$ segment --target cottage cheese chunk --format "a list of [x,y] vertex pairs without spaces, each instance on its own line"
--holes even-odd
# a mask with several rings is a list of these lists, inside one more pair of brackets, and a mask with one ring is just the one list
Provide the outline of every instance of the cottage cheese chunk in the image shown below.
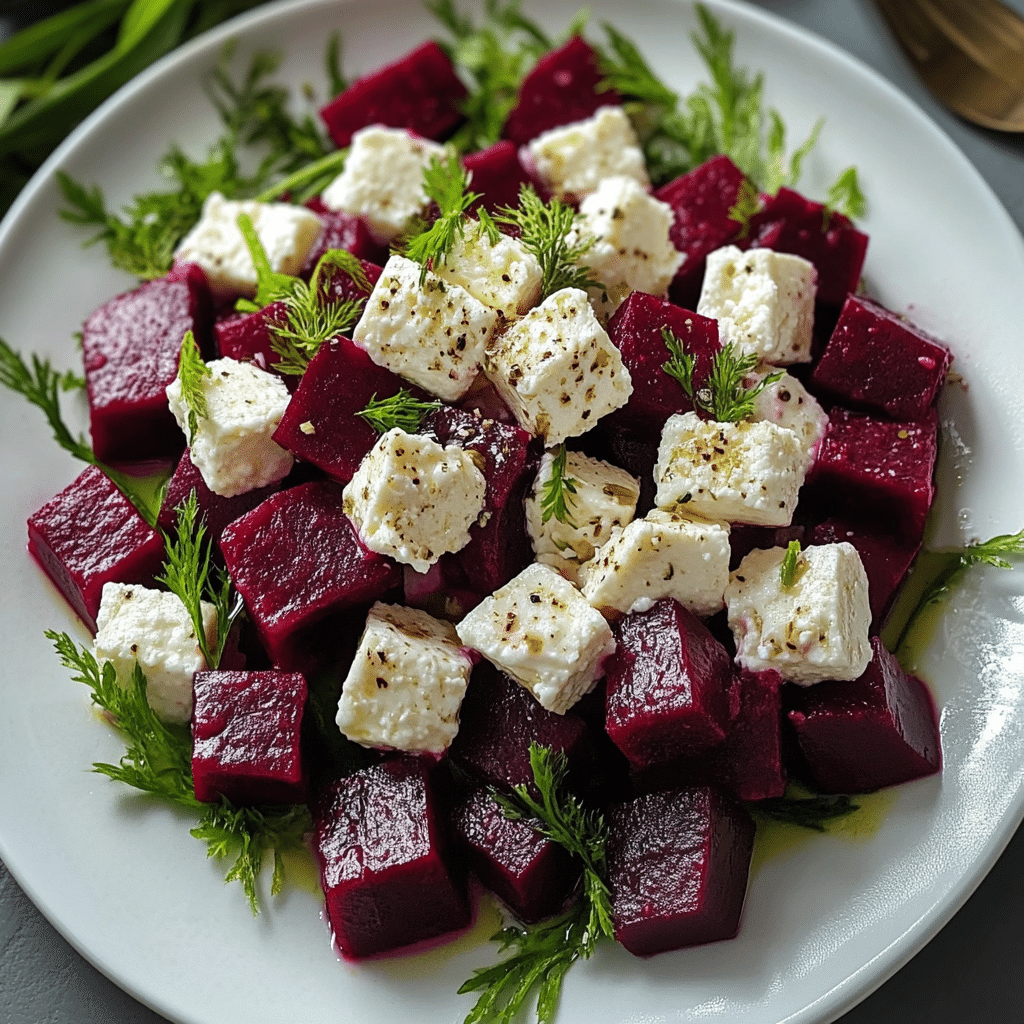
[[272,484],[284,478],[292,468],[294,457],[271,439],[290,400],[287,388],[280,378],[251,364],[224,357],[209,363],[210,376],[202,378],[208,416],[198,418],[196,434],[192,437],[188,425],[189,413],[182,397],[180,379],[176,378],[166,389],[170,409],[188,439],[191,460],[200,472],[209,489],[220,496],[229,497]]
[[328,209],[360,217],[379,243],[389,243],[404,231],[411,219],[425,210],[428,200],[423,185],[423,172],[433,158],[444,159],[446,149],[437,143],[412,135],[403,129],[385,127],[377,125],[364,128],[354,133],[342,173],[323,190],[321,200]]
[[485,354],[484,371],[523,428],[542,436],[549,447],[588,431],[601,417],[627,403],[633,385],[619,353],[593,312],[585,291],[569,288],[556,292],[495,338]]
[[236,221],[242,212],[249,216],[274,272],[297,275],[323,228],[318,217],[304,207],[283,203],[265,203],[252,200],[233,201],[214,191],[204,202],[201,218],[180,243],[174,254],[176,263],[194,263],[200,266],[215,297],[223,299],[239,296],[256,296],[257,274],[250,253]]
[[718,320],[723,344],[732,342],[742,354],[753,354],[766,363],[781,365],[810,362],[817,272],[810,262],[798,256],[757,248],[745,252],[734,246],[725,246],[709,254],[697,312]]
[[563,715],[580,697],[591,690],[603,673],[603,662],[614,651],[615,641],[606,620],[584,600],[574,586],[549,567],[536,562],[472,610],[457,627],[459,638],[529,690],[543,707]]
[[[805,471],[809,471],[815,460],[828,426],[828,416],[814,397],[808,393],[798,379],[784,372],[780,379],[764,388],[755,398],[753,420],[771,422],[794,431],[801,442],[805,458]],[[752,386],[765,377],[776,371],[770,367],[763,367],[747,383]]]
[[621,106],[606,106],[598,109],[590,118],[555,128],[540,134],[527,145],[525,156],[527,162],[547,187],[558,196],[580,199],[595,191],[603,179],[612,176],[628,176],[646,188],[650,185],[643,153],[628,117]]
[[782,526],[790,524],[806,469],[805,449],[795,431],[767,421],[728,423],[701,420],[694,412],[670,416],[663,429],[655,471],[656,503],[660,508],[686,511],[712,520],[767,526]]
[[738,664],[752,671],[774,669],[791,682],[806,685],[830,679],[854,680],[864,672],[872,655],[868,635],[871,617],[866,574],[857,550],[847,542],[808,547],[802,552],[797,578],[791,588],[782,586],[781,568],[787,549],[754,550],[745,557],[733,574],[725,593],[729,624],[736,640]]
[[371,607],[360,643],[344,683],[338,706],[337,723],[345,737],[363,746],[439,754],[448,748],[458,731],[460,709],[473,663],[462,651],[454,626],[421,610],[378,603]]
[[[107,661],[113,665],[119,683],[126,687],[130,684],[136,663],[146,675],[148,701],[160,719],[171,723],[186,724],[192,715],[193,674],[207,668],[192,622],[184,605],[176,595],[132,584],[106,583],[103,587],[94,644],[95,657],[100,665]],[[202,613],[205,638],[211,645],[215,643],[217,616],[213,605],[203,601]]]
[[389,259],[368,300],[353,334],[354,341],[368,353],[374,362],[418,385],[445,401],[456,401],[464,395],[477,376],[486,346],[498,324],[498,313],[474,297],[459,285],[448,283],[429,271],[421,288],[419,265],[401,256],[393,255]]
[[624,526],[633,519],[639,495],[639,483],[626,471],[602,461],[571,451],[566,453],[565,479],[572,482],[575,491],[567,494],[569,523],[552,516],[543,522],[543,496],[551,478],[555,456],[549,451],[543,455],[537,476],[526,500],[526,521],[534,552],[538,561],[551,566],[572,582],[577,583],[580,569],[610,539],[612,528]]
[[457,551],[469,543],[469,527],[477,520],[483,509],[486,486],[485,478],[468,453],[456,445],[443,447],[432,439],[395,428],[383,435],[363,460],[343,492],[345,508],[366,547],[424,573],[443,553]]
[[615,530],[612,538],[583,569],[582,594],[592,606],[606,612],[634,613],[646,611],[662,598],[671,597],[700,617],[712,615],[724,607],[724,592],[729,579],[729,530],[725,525],[656,510],[643,519],[633,521],[620,530]]

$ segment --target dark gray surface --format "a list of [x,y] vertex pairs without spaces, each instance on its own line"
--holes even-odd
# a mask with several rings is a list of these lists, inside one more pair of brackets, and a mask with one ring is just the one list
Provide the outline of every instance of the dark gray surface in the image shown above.
[[[985,1024],[1016,1021],[1024,1018],[1024,974],[1019,967],[1024,949],[1024,832],[1019,832],[985,881],[947,927],[892,980],[841,1019],[841,1024],[880,1024],[896,1020],[904,1024]],[[0,863],[0,1024],[160,1024],[164,1019],[133,1000],[93,968],[48,924]],[[1024,136],[1004,136],[968,125],[939,108],[917,81],[870,3],[862,0],[752,0],[755,4],[833,41],[877,70],[915,100],[954,140],[990,184],[1019,227],[1024,231]],[[1024,0],[1009,0],[1010,5],[1024,14]]]

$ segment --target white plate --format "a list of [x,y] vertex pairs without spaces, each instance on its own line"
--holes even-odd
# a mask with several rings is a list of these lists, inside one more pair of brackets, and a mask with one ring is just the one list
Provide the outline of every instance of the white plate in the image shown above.
[[[92,761],[117,759],[121,744],[90,710],[85,691],[69,681],[41,633],[46,626],[84,632],[25,553],[24,519],[73,478],[78,468],[51,443],[38,411],[6,392],[0,396],[0,472],[7,488],[0,516],[0,598],[7,651],[0,664],[0,854],[34,901],[89,960],[144,1002],[178,1022],[217,1024],[343,1019],[353,1024],[388,1019],[456,1023],[472,1003],[454,992],[474,967],[494,961],[484,921],[470,938],[428,954],[359,965],[337,962],[314,893],[294,888],[253,921],[237,887],[221,885],[222,870],[187,833],[187,820],[87,771]],[[601,1022],[745,1020],[749,1024],[831,1021],[887,978],[944,924],[991,866],[1021,818],[1024,801],[1024,629],[1019,576],[995,572],[972,577],[950,606],[922,665],[940,704],[946,767],[941,777],[904,787],[885,799],[880,823],[860,836],[813,837],[758,864],[738,940],[641,961],[610,945],[568,977],[558,1020]],[[793,139],[802,138],[820,113],[828,120],[801,187],[817,197],[840,169],[856,162],[869,200],[867,280],[878,297],[950,342],[970,389],[946,395],[940,544],[1019,529],[1024,465],[1024,394],[1006,368],[1018,365],[1024,249],[1012,223],[970,165],[920,112],[878,77],[832,46],[752,9],[721,0],[708,4],[736,32],[739,61],[767,72],[767,99],[784,113]],[[171,139],[197,153],[218,127],[200,87],[225,38],[237,34],[244,54],[259,48],[284,48],[283,81],[320,81],[325,38],[342,29],[349,74],[363,73],[438,32],[418,3],[390,0],[362,3],[318,0],[263,9],[171,56],[129,86],[70,138],[21,197],[0,230],[0,333],[18,349],[48,354],[62,367],[76,363],[72,333],[98,304],[131,284],[54,215],[59,202],[51,172],[60,166],[85,183],[100,182],[113,205],[158,184],[154,165]],[[689,3],[660,0],[630,4],[593,0],[593,25],[609,19],[633,37],[671,84],[687,90],[703,75],[686,36],[695,24]],[[575,0],[549,0],[531,5],[544,25],[559,31],[576,11]]]

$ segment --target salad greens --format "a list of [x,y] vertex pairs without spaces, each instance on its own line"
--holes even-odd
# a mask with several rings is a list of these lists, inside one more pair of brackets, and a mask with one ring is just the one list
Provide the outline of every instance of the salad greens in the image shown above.
[[574,501],[572,496],[576,494],[577,481],[566,475],[567,450],[564,442],[558,447],[551,466],[551,475],[543,486],[541,498],[542,524],[553,518],[573,528],[575,527],[571,512]]

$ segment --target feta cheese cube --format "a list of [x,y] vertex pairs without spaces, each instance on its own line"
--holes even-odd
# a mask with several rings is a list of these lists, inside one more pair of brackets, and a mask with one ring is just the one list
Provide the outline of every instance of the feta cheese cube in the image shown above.
[[614,533],[612,538],[583,569],[582,595],[598,610],[628,613],[648,611],[660,598],[671,597],[698,616],[710,616],[724,607],[724,592],[729,579],[730,544],[728,527],[722,524],[690,518],[683,515],[654,510],[643,519],[633,521]]
[[462,650],[454,627],[420,610],[377,602],[370,610],[360,643],[343,684],[336,720],[343,735],[362,746],[439,754],[446,750],[458,732],[460,707],[470,676],[472,662]]
[[294,461],[292,455],[274,442],[272,437],[290,400],[286,386],[280,378],[251,364],[225,358],[209,362],[210,376],[202,378],[201,385],[206,400],[207,416],[198,418],[196,434],[192,436],[188,426],[189,412],[182,396],[180,379],[176,378],[166,389],[170,409],[188,439],[191,459],[211,491],[225,498],[263,487],[283,479],[291,469]]
[[[192,710],[193,677],[196,672],[207,668],[191,619],[182,601],[174,594],[133,584],[106,583],[103,588],[94,643],[94,654],[99,664],[109,661],[113,665],[119,684],[128,687],[137,663],[146,676],[148,702],[157,715],[166,722],[188,724]],[[215,644],[217,617],[213,605],[203,602],[201,607],[205,638],[210,645]]]
[[484,358],[484,372],[523,428],[542,436],[549,447],[588,431],[601,417],[626,403],[632,391],[632,382],[620,354],[597,319],[583,290],[568,288],[556,292],[492,340]]
[[411,219],[424,211],[428,202],[423,183],[423,173],[433,158],[444,159],[446,149],[439,144],[417,137],[402,129],[373,125],[353,133],[350,149],[341,174],[322,191],[321,200],[328,209],[360,217],[379,243],[389,243],[404,231]]
[[466,615],[456,629],[461,640],[528,689],[544,708],[562,715],[582,696],[591,690],[603,673],[603,661],[614,652],[615,642],[605,618],[587,604],[574,586],[549,567],[535,562]]
[[736,642],[738,665],[752,671],[774,669],[791,682],[807,685],[830,679],[854,680],[864,672],[872,656],[868,635],[871,618],[866,573],[857,550],[847,542],[807,547],[801,554],[795,581],[791,587],[783,586],[781,568],[787,552],[784,547],[749,552],[732,575],[725,594],[729,624]]
[[631,177],[646,188],[650,185],[643,153],[629,119],[621,106],[606,106],[600,108],[589,118],[543,132],[527,144],[524,160],[548,188],[557,196],[579,199],[595,191],[603,179],[615,175]]
[[537,561],[551,566],[572,582],[578,582],[579,569],[610,539],[612,528],[624,526],[633,519],[639,497],[639,483],[627,472],[608,463],[571,451],[567,452],[564,478],[574,489],[566,495],[570,522],[564,522],[552,516],[543,522],[543,496],[551,478],[555,455],[549,451],[544,453],[537,475],[525,502],[527,527]]
[[215,297],[221,299],[239,296],[256,296],[257,274],[250,253],[237,223],[238,216],[243,213],[249,216],[274,271],[297,276],[322,229],[320,219],[306,208],[285,203],[266,203],[253,200],[227,200],[219,192],[212,192],[204,203],[200,219],[180,243],[174,253],[175,263],[194,263],[200,266]]
[[445,401],[455,401],[465,394],[477,376],[486,346],[498,323],[498,313],[471,295],[459,285],[447,283],[434,273],[428,271],[422,288],[420,284],[421,267],[403,256],[393,255],[388,261],[365,305],[362,315],[353,332],[353,340],[378,364],[416,384]]
[[781,527],[790,524],[806,471],[805,450],[795,431],[767,421],[728,423],[701,420],[694,412],[672,415],[664,426],[655,469],[656,503],[659,508],[681,510],[718,521]]
[[[770,422],[794,431],[799,439],[805,455],[805,471],[809,471],[814,462],[828,426],[828,416],[817,401],[796,378],[784,372],[781,378],[765,387],[755,398],[752,420]],[[772,367],[763,367],[746,382],[750,387],[775,371]]]
[[432,439],[394,428],[383,435],[363,460],[343,492],[344,510],[357,528],[361,542],[372,551],[389,556],[424,573],[443,553],[458,551],[470,541],[469,529],[482,513],[487,482],[470,454],[455,444],[444,448]]
[[709,253],[697,313],[719,320],[721,343],[732,343],[742,354],[753,354],[763,361],[777,366],[810,362],[817,273],[813,265],[802,257],[761,248],[744,251],[730,245]]

